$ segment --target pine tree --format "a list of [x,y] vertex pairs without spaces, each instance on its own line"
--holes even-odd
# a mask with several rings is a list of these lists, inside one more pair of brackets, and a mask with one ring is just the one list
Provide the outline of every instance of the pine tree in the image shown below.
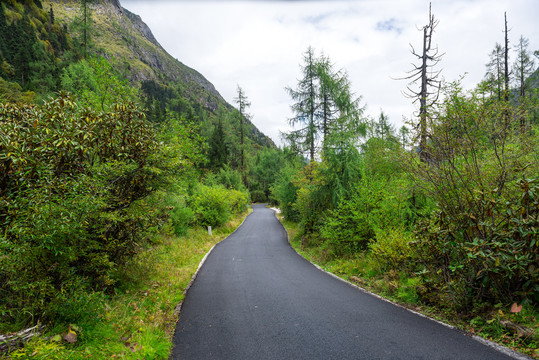
[[534,71],[535,66],[534,62],[531,57],[530,53],[528,49],[529,44],[529,40],[522,36],[521,36],[518,43],[515,48],[517,55],[515,62],[513,66],[513,70],[515,75],[515,81],[517,86],[519,90],[519,96],[521,99],[526,97],[526,93],[528,89],[528,84],[527,86],[526,80]]
[[48,24],[48,30],[49,34],[52,33],[52,26],[54,23],[54,14],[52,6],[52,4],[51,3],[49,11]]
[[93,26],[92,13],[89,4],[92,0],[82,0],[80,4],[79,14],[75,18],[71,24],[73,31],[77,36],[75,37],[76,43],[83,58],[87,58],[92,45],[92,39],[91,35]]
[[408,143],[409,130],[404,124],[400,129],[399,131],[400,139],[402,142],[402,147],[405,148],[407,143]]
[[225,134],[223,128],[222,119],[219,115],[217,124],[214,128],[214,130],[209,140],[209,151],[208,156],[210,167],[215,170],[223,168],[227,162],[227,147],[225,141]]
[[314,161],[316,150],[316,142],[318,138],[317,109],[318,109],[317,94],[319,93],[317,79],[317,66],[313,48],[310,46],[304,54],[304,65],[300,67],[303,77],[299,81],[295,90],[289,87],[285,88],[295,102],[291,107],[295,115],[293,118],[289,119],[289,124],[293,126],[299,125],[301,127],[285,135],[287,140],[294,143],[302,151],[308,152],[310,161]]
[[317,118],[320,118],[320,126],[322,133],[322,146],[324,150],[326,147],[326,141],[328,138],[332,124],[338,114],[338,110],[336,106],[335,99],[336,87],[339,86],[333,66],[328,57],[323,56],[317,60],[317,76],[319,80],[319,102]]
[[392,124],[388,122],[388,117],[381,111],[378,122],[376,125],[376,131],[377,137],[378,137],[383,140],[389,140],[394,139],[395,135],[395,130]]
[[505,101],[509,101],[509,48],[508,31],[507,22],[507,18],[506,13],[504,13],[505,27],[505,32],[504,30],[505,38],[504,59],[504,82],[505,86],[504,91],[504,97]]
[[247,110],[251,105],[249,101],[242,88],[238,84],[237,89],[237,97],[233,100],[238,104],[240,127],[240,170],[245,181],[245,141],[244,137],[245,127],[245,120],[250,118],[250,114],[247,113]]
[[490,91],[496,94],[498,100],[502,100],[502,85],[504,81],[504,54],[503,49],[501,44],[496,43],[494,48],[490,54],[490,62],[486,65],[487,71],[485,77],[485,81],[487,85],[491,90]]

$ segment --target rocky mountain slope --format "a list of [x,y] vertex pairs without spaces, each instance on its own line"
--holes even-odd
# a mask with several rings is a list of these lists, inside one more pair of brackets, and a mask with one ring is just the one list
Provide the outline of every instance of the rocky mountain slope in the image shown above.
[[[92,15],[93,25],[91,30],[92,40],[97,51],[109,54],[113,63],[134,83],[139,83],[145,80],[152,80],[162,84],[180,84],[184,95],[211,112],[215,112],[220,104],[228,109],[233,108],[222,97],[212,84],[201,74],[195,70],[185,65],[167,53],[154,36],[149,28],[138,15],[134,14],[122,7],[119,0],[88,0],[88,6]],[[68,0],[41,0],[44,10],[52,7],[56,21],[69,25],[80,12],[80,1]],[[260,132],[253,124],[248,132],[255,141],[261,145],[274,146],[273,141]]]
[[[133,81],[137,82],[145,80],[180,81],[184,83],[190,96],[210,110],[215,110],[219,103],[225,102],[212,84],[197,71],[186,66],[167,53],[157,41],[148,27],[139,16],[134,14],[123,8],[118,0],[96,0],[88,3],[94,24],[91,31],[93,43],[98,49],[102,49],[112,55],[117,66],[123,67],[127,76]],[[41,1],[44,9],[48,9],[52,6],[56,20],[69,24],[79,13],[80,1],[64,0]]]

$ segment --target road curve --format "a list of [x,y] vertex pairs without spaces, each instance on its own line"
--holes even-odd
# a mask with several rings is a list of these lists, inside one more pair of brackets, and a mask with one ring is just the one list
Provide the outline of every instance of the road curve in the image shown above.
[[417,315],[359,290],[318,270],[310,263],[295,253],[288,243],[286,233],[272,211],[261,205],[253,205],[254,211],[237,231],[215,247],[200,270],[184,301],[174,337],[174,346],[171,359],[195,360],[200,359],[257,359],[369,359],[443,359],[506,360],[510,357],[478,342],[458,331]]

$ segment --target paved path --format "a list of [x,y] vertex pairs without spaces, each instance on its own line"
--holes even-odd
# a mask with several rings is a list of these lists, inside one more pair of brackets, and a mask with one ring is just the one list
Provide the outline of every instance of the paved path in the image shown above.
[[261,205],[254,205],[254,211],[234,234],[216,246],[201,269],[184,302],[174,338],[175,345],[171,358],[191,360],[202,359],[255,359],[340,359],[472,359],[498,360],[511,358],[474,340],[468,336],[369,295],[319,270],[294,252],[287,242],[285,231],[276,218],[273,211]]

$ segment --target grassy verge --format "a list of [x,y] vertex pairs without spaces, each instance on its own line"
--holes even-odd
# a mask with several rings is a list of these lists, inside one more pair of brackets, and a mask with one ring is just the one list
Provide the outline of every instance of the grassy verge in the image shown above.
[[184,298],[184,292],[204,255],[215,245],[235,230],[241,224],[247,212],[229,222],[224,226],[214,230],[211,237],[202,229],[190,230],[186,236],[180,237],[163,236],[158,245],[134,258],[120,273],[121,284],[112,295],[87,300],[93,302],[95,312],[82,317],[77,323],[61,328],[49,329],[44,337],[32,341],[24,348],[10,354],[9,358],[18,359],[87,359],[91,358],[138,359],[167,359],[172,347],[172,337],[177,319],[174,313],[176,307]]
[[426,295],[421,293],[426,291],[417,275],[405,269],[390,269],[368,252],[360,253],[347,257],[331,257],[325,248],[316,244],[302,244],[300,228],[298,224],[283,220],[280,215],[279,218],[288,232],[291,244],[302,256],[326,270],[365,289],[391,300],[401,305],[471,333],[495,342],[524,354],[539,359],[538,343],[539,339],[538,323],[539,313],[531,306],[524,307],[517,313],[511,313],[511,306],[485,306],[478,305],[476,310],[469,314],[460,314],[450,309],[443,309],[425,304],[422,300]]

